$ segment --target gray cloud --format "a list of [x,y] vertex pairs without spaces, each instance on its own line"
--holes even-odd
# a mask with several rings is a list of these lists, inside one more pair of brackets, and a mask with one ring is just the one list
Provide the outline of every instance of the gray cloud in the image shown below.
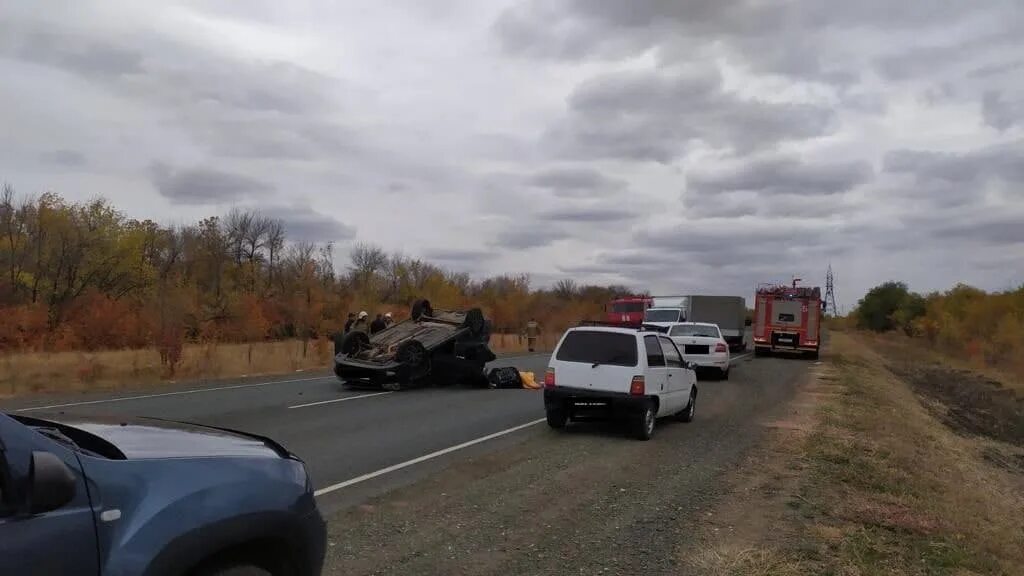
[[30,20],[0,23],[0,56],[64,71],[125,99],[163,110],[197,142],[218,155],[239,158],[274,159],[312,159],[317,157],[350,155],[366,140],[339,123],[333,113],[332,91],[345,85],[340,81],[287,62],[229,58],[165,36],[154,35],[141,38],[107,30],[88,32],[59,23],[43,24]]
[[31,63],[54,67],[90,78],[109,78],[140,73],[142,69],[143,56],[138,51],[120,47],[100,39],[95,39],[67,30],[58,31],[45,29],[24,23],[20,26],[14,26],[12,22],[0,23],[0,53]]
[[963,246],[965,241],[986,247],[999,247],[1011,254],[1017,252],[1020,258],[1024,258],[1024,252],[1019,244],[1024,243],[1024,207],[1016,206],[973,206],[969,207],[956,207],[906,215],[902,219],[908,230],[922,239],[931,242],[940,242],[946,247]]
[[[684,2],[645,0],[622,2],[594,0],[535,0],[516,4],[501,15],[493,27],[503,49],[511,55],[571,60],[588,59],[622,59],[653,51],[666,66],[684,59],[708,59],[721,54],[758,72],[808,79],[839,86],[856,82],[864,65],[855,56],[831,48],[838,42],[845,47],[868,31],[891,35],[894,54],[881,56],[876,67],[888,78],[906,78],[935,70],[955,58],[959,59],[1005,42],[1024,29],[1015,0],[984,3],[946,2],[937,10],[932,0],[908,0],[896,4],[882,0],[848,2],[841,0],[793,0],[779,4],[754,0],[699,0]],[[987,30],[961,43],[965,49],[959,52],[950,46],[908,48],[907,30],[936,30],[951,22],[987,23]],[[877,53],[880,41],[872,40],[863,53]]]
[[1019,185],[1024,184],[1024,141],[1017,141],[1012,143],[964,153],[947,153],[926,151],[900,150],[891,151],[885,155],[883,165],[886,172],[911,174],[919,181],[928,183],[937,181],[962,184],[996,180]]
[[62,167],[70,168],[81,167],[87,164],[87,160],[83,153],[74,150],[64,149],[58,149],[39,154],[39,160],[44,163]]
[[356,229],[331,216],[320,213],[308,206],[276,206],[272,207],[263,207],[264,211],[273,218],[281,220],[286,230],[288,238],[292,240],[312,242],[344,241],[353,239],[356,234]]
[[1001,131],[1004,131],[1021,122],[1024,115],[1024,101],[1008,101],[1002,93],[994,91],[986,91],[982,100],[982,117],[986,124]]
[[544,140],[558,153],[568,158],[646,160],[667,163],[684,154],[691,141],[701,141],[709,145],[746,151],[773,146],[780,141],[812,138],[826,134],[832,126],[834,114],[830,109],[804,104],[787,104],[745,99],[723,90],[721,77],[712,69],[681,75],[657,70],[648,70],[641,72],[615,73],[597,76],[579,85],[570,96],[567,116],[549,129]]
[[609,178],[597,170],[589,168],[551,168],[534,174],[526,180],[533,186],[551,190],[556,196],[572,198],[602,196],[626,189],[626,183],[621,180]]
[[150,169],[151,179],[158,192],[172,202],[183,204],[221,204],[264,197],[273,191],[273,187],[268,184],[249,177],[204,167],[177,169],[156,162]]
[[817,218],[842,214],[849,215],[857,211],[856,207],[846,204],[832,196],[813,196],[797,194],[779,194],[762,197],[752,193],[724,193],[712,195],[702,195],[688,194],[684,196],[685,214],[692,219],[721,218],[738,218],[748,216],[763,218]]
[[542,212],[537,215],[538,219],[551,222],[576,223],[603,223],[624,221],[636,218],[637,214],[625,207],[592,206],[581,205],[556,209]]
[[468,267],[472,268],[484,262],[495,258],[496,252],[486,250],[464,249],[428,249],[423,252],[423,257],[432,261],[437,261],[443,265],[447,266]]
[[495,239],[488,245],[499,248],[522,250],[548,246],[558,241],[569,237],[565,231],[549,226],[520,226],[511,227],[498,233]]
[[871,167],[867,162],[812,163],[789,157],[778,157],[747,163],[735,169],[693,173],[687,176],[687,189],[702,195],[742,191],[771,195],[785,194],[806,195],[825,195],[843,193],[870,180],[874,174]]

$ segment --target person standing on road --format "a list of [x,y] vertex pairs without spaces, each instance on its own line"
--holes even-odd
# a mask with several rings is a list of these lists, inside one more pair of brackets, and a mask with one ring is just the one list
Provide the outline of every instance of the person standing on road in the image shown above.
[[358,332],[369,333],[369,326],[368,313],[362,310],[358,315],[358,317],[350,330],[354,332]]
[[355,313],[348,313],[347,320],[344,326],[343,334],[347,334],[351,331],[352,327],[356,320],[356,316]]
[[375,334],[385,329],[386,325],[382,315],[378,313],[373,321],[370,325],[370,335]]
[[391,312],[387,312],[384,316],[384,320],[385,324],[386,327],[390,327],[394,322]]
[[539,323],[532,316],[526,326],[527,347],[529,352],[534,352],[541,330]]

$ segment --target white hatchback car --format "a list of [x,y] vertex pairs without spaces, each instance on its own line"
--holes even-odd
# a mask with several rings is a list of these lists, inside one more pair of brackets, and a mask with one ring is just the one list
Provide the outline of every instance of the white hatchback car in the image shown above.
[[694,418],[697,392],[695,373],[685,361],[674,343],[666,335],[642,329],[600,326],[585,326],[571,329],[564,334],[551,358],[544,381],[544,399],[548,425],[555,429],[563,428],[571,420],[622,418],[630,423],[636,436],[643,440],[651,439],[657,418],[671,416],[688,423]]
[[668,329],[668,335],[678,347],[682,353],[684,359],[696,365],[699,370],[710,372],[724,380],[728,380],[731,357],[728,344],[724,338],[718,326],[710,323],[690,322],[672,324]]

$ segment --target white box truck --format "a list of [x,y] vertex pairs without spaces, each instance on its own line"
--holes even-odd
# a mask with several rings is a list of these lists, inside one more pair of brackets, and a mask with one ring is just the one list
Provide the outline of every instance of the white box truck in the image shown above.
[[743,351],[747,346],[745,335],[746,331],[746,306],[744,297],[731,296],[688,295],[686,296],[674,296],[654,297],[652,306],[646,310],[644,323],[656,326],[665,327],[678,322],[704,322],[717,324],[732,351]]

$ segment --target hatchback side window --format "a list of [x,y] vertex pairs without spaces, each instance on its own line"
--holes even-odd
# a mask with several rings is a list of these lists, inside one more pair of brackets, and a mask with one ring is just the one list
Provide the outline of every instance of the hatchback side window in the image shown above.
[[682,358],[675,344],[669,338],[661,338],[660,341],[661,342],[663,351],[668,367],[683,367],[683,363]]
[[650,367],[665,367],[665,356],[659,343],[657,336],[645,336],[644,341],[646,350],[648,365]]

